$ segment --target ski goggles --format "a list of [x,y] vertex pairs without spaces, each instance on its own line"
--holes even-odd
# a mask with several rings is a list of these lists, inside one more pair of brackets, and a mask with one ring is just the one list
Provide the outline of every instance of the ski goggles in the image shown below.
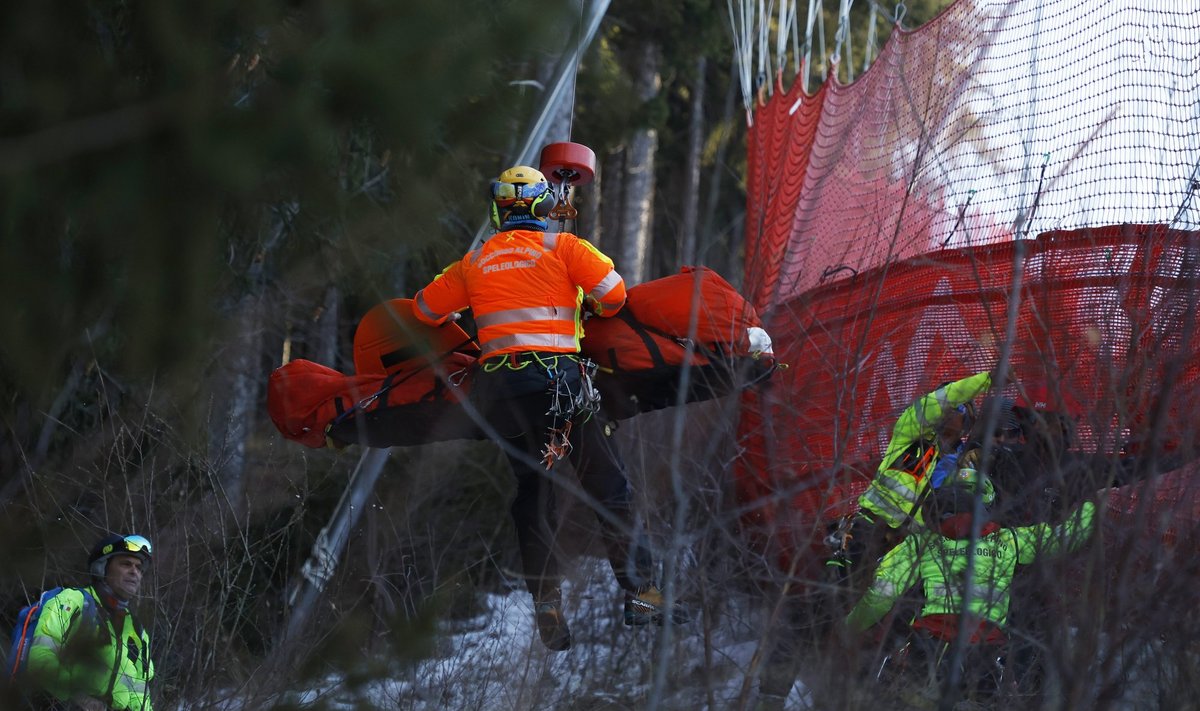
[[544,181],[525,184],[493,181],[491,185],[492,197],[498,203],[510,204],[519,200],[532,200],[546,193],[549,189],[548,183]]
[[146,538],[139,535],[130,535],[124,537],[122,540],[105,546],[101,551],[101,555],[106,555],[124,553],[143,553],[148,556],[152,554],[152,543]]

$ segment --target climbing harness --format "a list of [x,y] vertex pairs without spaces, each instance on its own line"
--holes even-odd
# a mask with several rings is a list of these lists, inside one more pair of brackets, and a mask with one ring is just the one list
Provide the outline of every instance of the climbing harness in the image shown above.
[[[550,381],[547,390],[552,402],[547,412],[553,419],[548,431],[547,446],[542,450],[543,463],[548,470],[555,462],[567,456],[571,452],[570,434],[575,419],[582,415],[585,423],[599,410],[601,395],[592,382],[598,365],[589,359],[559,356],[553,359],[556,363],[546,370]],[[563,372],[557,368],[557,362],[560,358],[575,363],[579,369],[580,381],[579,388],[573,392]]]
[[[600,410],[601,394],[594,384],[594,378],[599,366],[592,360],[568,354],[545,355],[533,352],[489,359],[483,363],[482,368],[487,374],[503,369],[520,372],[533,365],[547,375],[546,391],[551,401],[546,413],[553,419],[547,431],[547,442],[541,453],[543,463],[547,469],[570,453],[571,445],[569,439],[574,421],[582,415],[584,423]],[[574,389],[566,376],[570,368],[578,368],[579,385]]]

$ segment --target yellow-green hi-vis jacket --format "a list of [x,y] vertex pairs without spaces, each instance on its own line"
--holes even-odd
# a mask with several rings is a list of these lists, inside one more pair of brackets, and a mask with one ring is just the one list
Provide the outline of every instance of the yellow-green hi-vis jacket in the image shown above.
[[[135,624],[131,612],[122,616],[119,630],[115,628],[113,615],[104,608],[96,591],[90,588],[66,588],[48,601],[39,618],[31,643],[28,660],[28,673],[31,681],[46,693],[62,701],[81,695],[93,697],[104,702],[114,711],[152,711],[148,685],[155,671],[150,657],[148,634]],[[93,609],[88,616],[84,614],[84,595],[92,596]]]
[[942,454],[938,442],[938,429],[945,417],[989,388],[991,384],[990,372],[982,372],[941,387],[921,397],[901,414],[896,423],[875,478],[858,501],[860,508],[877,521],[881,521],[896,529],[910,519],[920,524],[919,502],[928,485],[928,476]]
[[[987,527],[975,544],[974,556],[969,555],[972,542],[969,537],[949,537],[927,529],[906,538],[882,558],[871,587],[847,618],[847,624],[856,631],[865,630],[882,619],[902,595],[920,581],[925,601],[918,618],[940,615],[960,615],[965,612],[980,620],[986,620],[1002,629],[1007,625],[1010,602],[1009,593],[1017,565],[1030,564],[1042,556],[1077,550],[1087,539],[1095,526],[1096,505],[1089,501],[1084,503],[1059,524],[1044,523],[1012,528]],[[974,567],[973,583],[968,596],[965,586],[969,559]]]

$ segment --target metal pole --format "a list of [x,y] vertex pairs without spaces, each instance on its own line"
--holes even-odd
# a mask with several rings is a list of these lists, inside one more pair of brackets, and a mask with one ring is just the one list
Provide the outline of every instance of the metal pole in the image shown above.
[[390,449],[367,448],[363,453],[334,512],[329,524],[320,531],[313,545],[311,554],[291,587],[287,601],[291,613],[278,648],[285,651],[287,643],[299,637],[306,628],[313,609],[335,570],[351,532],[357,522],[389,456]]
[[[572,52],[560,64],[555,77],[523,144],[515,156],[511,157],[508,165],[530,165],[537,157],[536,153],[544,142],[551,123],[565,99],[573,102],[574,78],[580,58],[592,41],[609,6],[611,0],[594,0],[590,6],[590,11],[583,23],[584,33]],[[469,251],[479,246],[492,228],[490,221],[485,220],[478,229]]]

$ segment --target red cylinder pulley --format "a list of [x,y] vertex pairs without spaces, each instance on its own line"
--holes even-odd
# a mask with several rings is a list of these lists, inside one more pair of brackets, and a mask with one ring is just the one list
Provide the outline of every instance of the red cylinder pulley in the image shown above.
[[540,169],[555,185],[564,183],[574,186],[587,184],[594,179],[596,164],[595,154],[589,147],[569,141],[549,144],[543,148],[540,158]]

